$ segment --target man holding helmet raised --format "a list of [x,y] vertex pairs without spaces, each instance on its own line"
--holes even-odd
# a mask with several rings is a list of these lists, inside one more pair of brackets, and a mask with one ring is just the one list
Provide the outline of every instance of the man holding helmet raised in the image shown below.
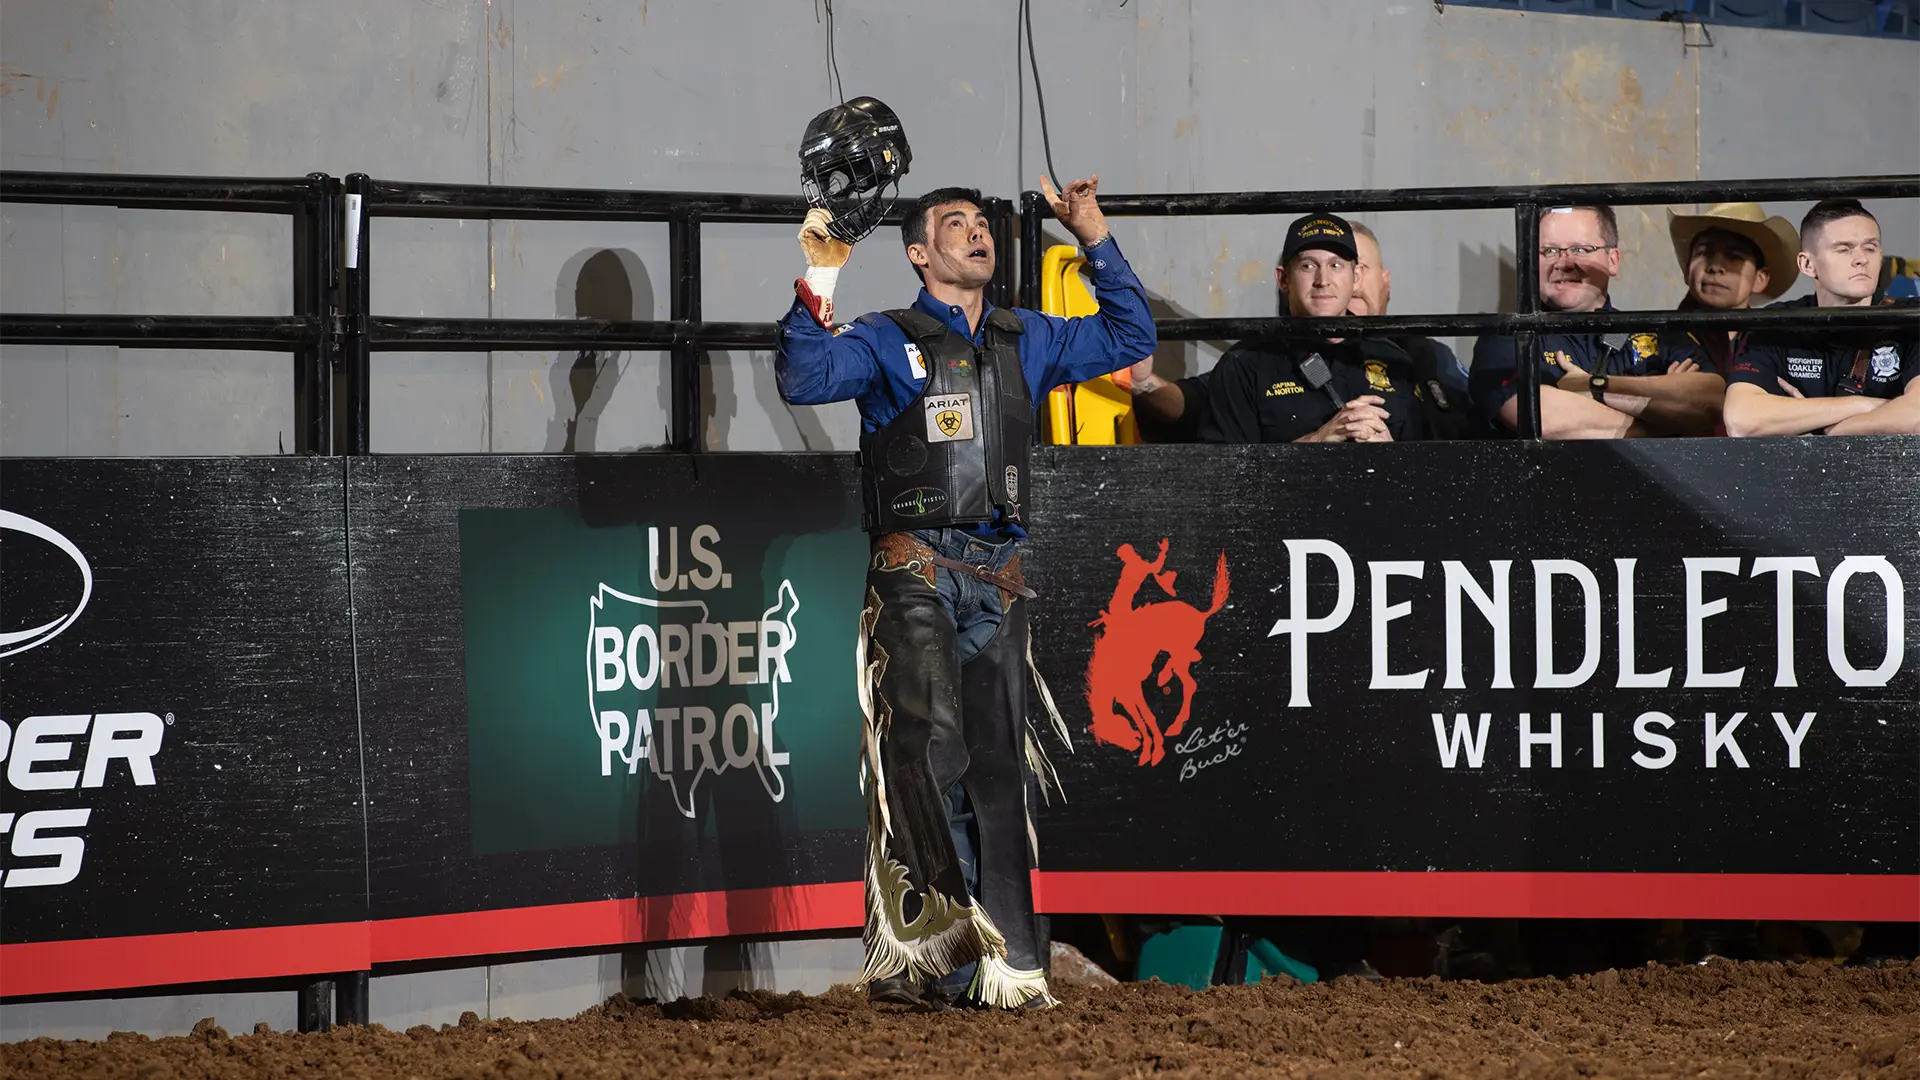
[[862,767],[869,807],[865,981],[873,1000],[931,1006],[963,993],[969,1003],[1012,1008],[1051,1005],[1031,893],[1027,786],[1032,761],[1047,770],[1025,710],[1029,625],[1017,548],[1027,533],[1028,460],[1036,406],[1053,387],[1111,373],[1152,352],[1158,342],[1143,287],[1118,250],[1096,201],[1097,177],[1044,191],[1057,217],[1081,244],[1101,304],[1098,315],[1068,319],[986,303],[997,251],[977,190],[941,187],[912,202],[901,225],[905,254],[924,285],[912,307],[865,315],[837,329],[831,320],[833,282],[855,244],[883,219],[911,156],[896,116],[879,102],[864,97],[827,111],[810,124],[801,149],[802,173],[813,205],[799,237],[809,267],[780,326],[775,375],[786,403],[812,405],[852,399],[860,407],[863,520],[872,543],[858,657],[866,724]]

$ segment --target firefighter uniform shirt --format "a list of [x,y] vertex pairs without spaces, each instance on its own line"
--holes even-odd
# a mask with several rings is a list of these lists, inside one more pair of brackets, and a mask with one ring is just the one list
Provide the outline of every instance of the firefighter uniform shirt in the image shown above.
[[[1846,332],[1797,330],[1753,334],[1748,348],[1729,366],[1728,382],[1755,385],[1775,396],[1786,396],[1779,380],[1784,380],[1806,397],[1826,397],[1856,394],[1885,399],[1900,397],[1910,383],[1920,379],[1920,335],[1887,331]],[[1800,300],[1773,305],[1777,307],[1814,307],[1815,297],[1810,295]],[[1856,385],[1852,377],[1856,367],[1861,369],[1861,378]]]
[[1220,359],[1209,381],[1208,410],[1199,430],[1201,441],[1221,443],[1274,443],[1295,441],[1319,428],[1334,416],[1337,407],[1325,388],[1315,389],[1301,372],[1300,365],[1316,353],[1325,359],[1331,373],[1330,387],[1342,402],[1368,394],[1384,399],[1388,431],[1397,442],[1424,439],[1427,435],[1415,394],[1416,382],[1410,358],[1399,347],[1382,340],[1349,340],[1338,343],[1274,338],[1241,342]]

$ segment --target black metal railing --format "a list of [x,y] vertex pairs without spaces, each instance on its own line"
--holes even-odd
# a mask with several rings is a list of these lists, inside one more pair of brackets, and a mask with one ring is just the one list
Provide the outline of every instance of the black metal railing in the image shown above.
[[[575,348],[661,350],[669,355],[670,448],[687,452],[704,446],[699,398],[706,349],[770,347],[776,340],[773,322],[708,322],[703,319],[701,250],[706,224],[799,223],[808,207],[798,196],[406,183],[353,174],[338,182],[324,173],[285,179],[178,177],[0,171],[0,201],[289,214],[294,218],[293,307],[291,316],[0,314],[0,343],[212,349],[284,349],[294,353],[298,453],[369,452],[373,352]],[[663,321],[393,317],[372,315],[373,217],[661,222],[669,226],[669,318]],[[1920,197],[1920,174],[1850,178],[1412,189],[1109,195],[1100,200],[1108,217],[1286,214],[1322,209],[1338,212],[1512,209],[1517,252],[1536,250],[1540,208],[1597,203],[1636,205],[1721,201]],[[1537,277],[1522,259],[1514,312],[1369,316],[1362,318],[1179,318],[1156,320],[1159,335],[1166,340],[1228,340],[1279,332],[1516,335],[1523,356],[1535,353],[1540,333],[1780,326],[1880,327],[1911,324],[1912,313],[1882,309],[1804,309],[1715,312],[1652,311],[1572,313],[1541,311]],[[1010,257],[1016,227],[1020,236],[1020,295],[1034,305],[1049,210],[1039,192],[1024,192],[1017,213],[1007,199],[985,199],[998,250]],[[1522,363],[1518,398],[1522,433],[1540,434],[1538,367]],[[1013,257],[1001,258],[987,298],[999,307],[1014,304]],[[885,222],[901,220],[898,206]]]
[[[1192,318],[1155,320],[1160,338],[1168,340],[1228,340],[1280,333],[1391,333],[1517,336],[1517,356],[1537,356],[1542,333],[1625,332],[1646,330],[1810,326],[1869,328],[1911,326],[1916,318],[1911,309],[1792,309],[1731,312],[1625,311],[1578,313],[1542,311],[1534,262],[1524,254],[1537,251],[1540,210],[1557,206],[1681,204],[1749,200],[1761,202],[1845,198],[1920,198],[1920,174],[1876,177],[1544,185],[1505,187],[1106,195],[1099,202],[1107,217],[1148,217],[1461,210],[1513,209],[1517,252],[1516,312],[1455,315],[1385,315],[1345,318]],[[1031,302],[1036,296],[1044,248],[1042,226],[1049,213],[1041,193],[1027,190],[1021,197],[1022,254],[1021,295]],[[1517,408],[1520,433],[1540,438],[1539,368],[1523,361],[1518,367]]]
[[[704,448],[699,392],[708,348],[769,348],[777,341],[774,322],[707,322],[703,320],[701,257],[704,227],[713,224],[800,224],[809,207],[799,196],[400,183],[353,174],[343,187],[349,198],[359,195],[359,256],[347,262],[344,355],[350,403],[348,453],[367,453],[369,353],[376,350],[453,351],[541,348],[615,348],[662,350],[668,352],[671,411],[669,442],[673,450],[691,451]],[[392,217],[665,222],[669,229],[669,320],[617,321],[598,319],[463,319],[374,317],[368,308],[369,220],[375,214]],[[984,206],[998,238],[1012,234],[1012,204],[994,197]],[[999,305],[1012,304],[1012,260],[1002,260],[988,298]],[[898,225],[903,209],[897,205],[882,224]]]
[[133,314],[0,314],[0,344],[187,349],[286,350],[294,356],[295,451],[328,454],[332,344],[329,295],[336,283],[334,180],[322,172],[296,178],[229,178],[70,173],[0,170],[0,202],[113,206],[121,208],[284,214],[293,218],[292,315],[236,316]]

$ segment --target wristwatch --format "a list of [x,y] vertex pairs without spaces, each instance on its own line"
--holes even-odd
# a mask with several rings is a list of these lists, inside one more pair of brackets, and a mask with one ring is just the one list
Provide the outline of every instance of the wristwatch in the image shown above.
[[1591,377],[1589,381],[1589,388],[1592,398],[1597,401],[1604,401],[1604,396],[1609,380],[1606,374],[1598,374]]

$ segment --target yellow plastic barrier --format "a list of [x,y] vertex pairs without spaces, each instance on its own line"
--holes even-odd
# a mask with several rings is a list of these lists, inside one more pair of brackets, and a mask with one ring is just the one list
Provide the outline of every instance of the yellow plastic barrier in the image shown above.
[[[1049,441],[1055,444],[1112,445],[1138,443],[1130,393],[1115,383],[1110,374],[1092,380],[1054,389],[1048,399]],[[1047,249],[1042,260],[1040,297],[1041,311],[1069,318],[1098,313],[1098,305],[1078,272],[1085,261],[1075,246],[1057,245]]]

